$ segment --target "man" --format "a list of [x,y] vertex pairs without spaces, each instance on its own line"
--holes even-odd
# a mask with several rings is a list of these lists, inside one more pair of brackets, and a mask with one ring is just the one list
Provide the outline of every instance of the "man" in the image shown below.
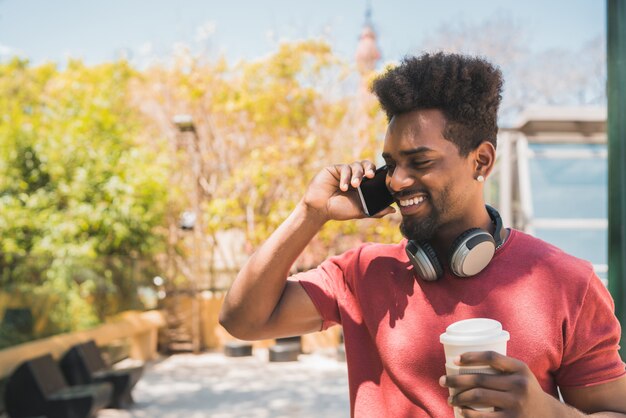
[[[375,166],[367,161],[327,167],[314,178],[297,207],[242,268],[227,296],[219,321],[235,336],[246,340],[299,335],[339,324],[343,326],[350,385],[351,415],[358,417],[452,417],[451,405],[460,406],[465,417],[578,417],[590,414],[601,417],[626,417],[626,371],[617,351],[621,328],[613,313],[613,302],[589,264],[519,231],[498,227],[497,216],[484,205],[483,183],[494,167],[497,127],[497,112],[501,98],[502,82],[500,71],[482,59],[441,53],[410,58],[375,81],[374,90],[389,118],[383,153],[388,170],[386,183],[402,214],[401,231],[413,245],[424,245],[438,270],[430,280],[406,253],[407,239],[396,245],[366,244],[324,262],[316,269],[288,278],[290,267],[314,235],[330,220],[350,220],[364,217],[355,188],[374,175]],[[491,352],[469,352],[457,359],[460,365],[489,365],[502,373],[498,375],[465,375],[445,377],[444,356],[439,336],[450,323],[473,317],[496,318],[511,335],[506,356]],[[483,229],[498,246],[482,270],[470,277],[459,277],[449,254],[466,230]],[[474,411],[467,405],[495,407],[495,412]],[[448,400],[448,388],[457,388],[457,395]],[[395,211],[391,206],[375,216],[380,217]],[[565,402],[559,403],[557,386]]]

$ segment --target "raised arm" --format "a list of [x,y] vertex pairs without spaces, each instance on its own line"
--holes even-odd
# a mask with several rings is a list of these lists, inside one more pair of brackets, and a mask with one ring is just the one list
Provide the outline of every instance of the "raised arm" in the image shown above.
[[[251,257],[239,273],[226,296],[220,315],[220,323],[235,337],[248,340],[272,338],[301,334],[320,330],[322,318],[307,294],[299,283],[287,280],[290,268],[306,246],[327,221],[356,219],[364,217],[356,190],[348,186],[358,187],[363,176],[373,178],[375,166],[371,162],[366,161],[345,165],[337,165],[325,168],[313,179],[304,196],[290,215],[268,239]],[[391,207],[376,216],[383,216],[394,211]]]

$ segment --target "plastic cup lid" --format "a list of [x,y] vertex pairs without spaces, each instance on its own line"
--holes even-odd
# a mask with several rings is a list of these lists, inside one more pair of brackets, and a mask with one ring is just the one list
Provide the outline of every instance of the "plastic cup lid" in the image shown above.
[[486,344],[504,341],[508,341],[510,338],[509,332],[503,330],[500,322],[492,319],[484,318],[473,318],[456,322],[448,326],[445,333],[441,334],[440,338],[440,342],[444,344],[455,345],[473,345]]

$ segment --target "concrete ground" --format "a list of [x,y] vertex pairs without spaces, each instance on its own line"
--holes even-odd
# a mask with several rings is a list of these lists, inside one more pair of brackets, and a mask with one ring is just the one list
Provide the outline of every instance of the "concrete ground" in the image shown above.
[[100,412],[98,418],[315,418],[344,418],[349,416],[349,401],[346,363],[321,354],[301,355],[298,362],[269,363],[267,350],[256,349],[253,357],[229,358],[220,353],[186,354],[177,354],[149,364],[133,392],[136,403],[133,408],[126,410],[107,409]]

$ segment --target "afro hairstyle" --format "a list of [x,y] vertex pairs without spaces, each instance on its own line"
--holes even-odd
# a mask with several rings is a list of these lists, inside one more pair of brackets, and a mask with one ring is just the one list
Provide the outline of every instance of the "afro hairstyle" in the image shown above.
[[442,136],[457,145],[460,155],[465,156],[485,141],[491,142],[495,147],[497,143],[497,114],[501,99],[503,83],[501,70],[482,58],[457,54],[440,53],[426,54],[415,57],[405,57],[400,64],[375,79],[372,90],[376,95],[389,121],[396,115],[420,109],[439,109],[446,118],[446,125]]

